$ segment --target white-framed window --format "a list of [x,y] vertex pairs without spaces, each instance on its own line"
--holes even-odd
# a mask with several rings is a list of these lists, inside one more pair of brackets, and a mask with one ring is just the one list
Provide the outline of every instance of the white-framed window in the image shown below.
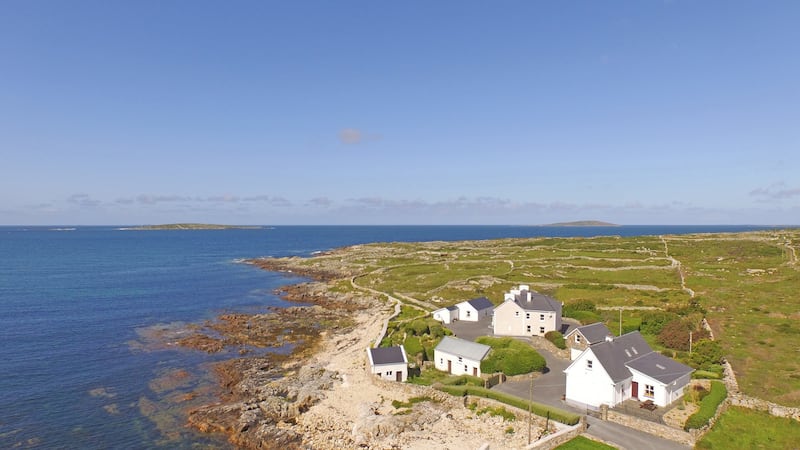
[[527,325],[526,331],[529,333],[531,332],[531,325]]
[[526,313],[526,319],[530,319],[530,313]]
[[458,362],[460,363],[464,362],[463,361],[462,357],[458,357]]
[[467,373],[469,372],[468,367],[468,365],[465,365],[464,368],[464,372]]
[[540,321],[544,321],[545,320],[545,316],[544,314],[540,314]]
[[466,312],[466,317],[469,317],[467,318],[471,317],[471,312],[472,311],[468,310]]
[[645,384],[645,387],[644,392],[644,396],[646,397],[653,398],[654,396],[654,386]]
[[591,360],[587,360],[586,363],[586,368],[588,369],[592,369],[593,365],[593,361]]
[[516,311],[515,313],[515,317],[519,317],[520,314],[519,311]]
[[545,327],[540,327],[539,330],[540,334],[544,334],[545,332]]
[[393,371],[387,371],[387,376],[391,376],[393,373]]
[[581,335],[576,333],[575,338],[576,343],[580,343],[581,341]]

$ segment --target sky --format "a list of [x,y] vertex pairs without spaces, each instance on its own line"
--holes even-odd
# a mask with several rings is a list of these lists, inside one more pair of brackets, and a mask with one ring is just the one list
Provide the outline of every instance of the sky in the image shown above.
[[119,1],[5,0],[0,3],[0,225],[211,223],[240,224],[538,224],[589,219],[625,224],[800,224],[800,1],[402,1],[232,1],[165,0]]

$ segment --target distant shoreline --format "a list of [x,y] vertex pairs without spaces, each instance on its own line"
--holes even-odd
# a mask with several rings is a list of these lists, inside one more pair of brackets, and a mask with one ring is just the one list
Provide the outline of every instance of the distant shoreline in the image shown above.
[[262,226],[249,226],[227,225],[210,224],[188,223],[182,223],[178,224],[146,225],[130,227],[118,228],[118,230],[131,231],[141,231],[164,230],[214,230],[237,229],[262,229]]
[[610,227],[619,227],[622,225],[607,222],[591,220],[587,220],[583,221],[562,222],[540,225],[537,226],[546,227]]

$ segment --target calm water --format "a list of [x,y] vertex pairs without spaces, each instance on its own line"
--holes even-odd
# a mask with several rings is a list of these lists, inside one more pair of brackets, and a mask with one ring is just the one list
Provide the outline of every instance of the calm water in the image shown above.
[[[765,227],[731,226],[640,226],[573,228],[487,226],[388,227],[279,227],[256,230],[162,231],[122,231],[109,227],[78,227],[73,231],[56,231],[43,227],[0,227],[0,434],[0,449],[19,445],[23,448],[168,448],[225,447],[225,443],[186,430],[175,419],[174,411],[188,406],[173,400],[173,411],[161,411],[167,397],[196,389],[209,381],[202,365],[213,357],[186,350],[151,350],[136,344],[142,341],[141,332],[157,325],[208,320],[223,311],[263,311],[265,307],[285,304],[271,292],[277,287],[300,280],[235,263],[236,259],[263,256],[307,255],[316,251],[365,242],[452,240],[542,236],[638,235],[749,231]],[[161,378],[178,383],[168,389],[153,381]],[[177,368],[187,368],[181,377],[167,376]]]

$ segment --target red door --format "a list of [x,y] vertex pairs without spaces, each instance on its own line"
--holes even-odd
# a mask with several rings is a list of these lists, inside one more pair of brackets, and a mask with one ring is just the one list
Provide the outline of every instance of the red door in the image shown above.
[[638,400],[638,382],[632,382],[632,390],[631,397],[633,398],[637,398]]

